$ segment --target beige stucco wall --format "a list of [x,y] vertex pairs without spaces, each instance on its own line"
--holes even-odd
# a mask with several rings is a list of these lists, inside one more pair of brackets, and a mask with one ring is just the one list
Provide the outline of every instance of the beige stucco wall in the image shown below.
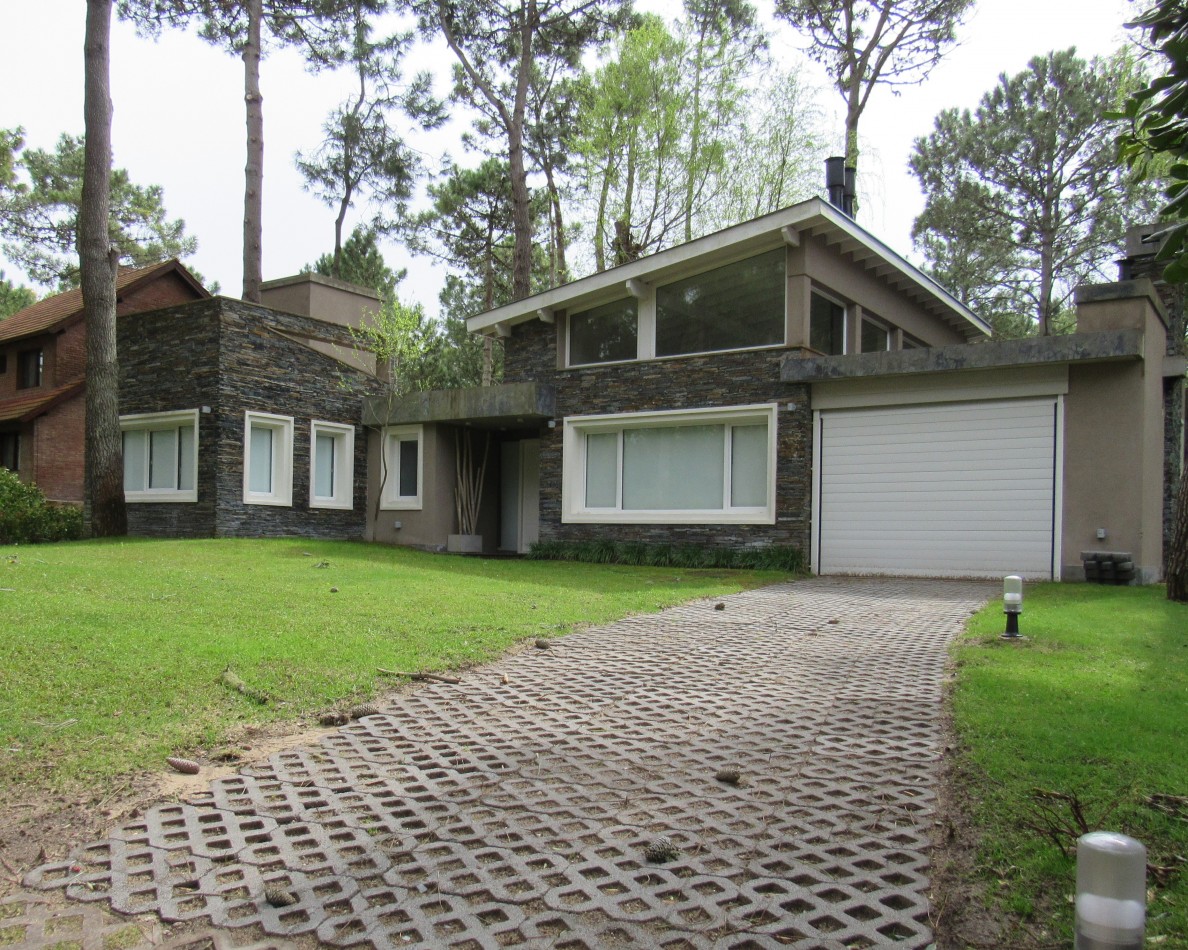
[[341,325],[357,326],[379,310],[379,299],[373,291],[314,274],[303,274],[264,283],[261,292],[261,302],[264,306]]
[[[809,310],[810,293],[813,288],[820,289],[899,328],[928,345],[939,346],[968,342],[965,334],[941,321],[875,277],[867,270],[817,238],[804,240],[799,247],[789,248],[787,273],[788,287],[786,295],[789,345],[796,346],[806,344],[809,338]],[[854,306],[848,310],[848,338],[855,343],[861,338],[857,331],[859,315]]]
[[[373,541],[439,550],[445,549],[449,535],[457,531],[454,503],[455,456],[455,426],[428,423],[423,427],[422,508],[418,510],[404,509],[381,509],[376,517],[376,500],[380,483],[380,433],[374,429],[368,428],[368,504],[366,537]],[[497,554],[499,515],[498,473],[499,469],[498,443],[492,435],[490,456],[488,462],[480,511],[480,533],[483,538],[485,554]]]
[[[1162,365],[1166,344],[1165,329],[1152,298],[1144,295],[1082,303],[1078,307],[1078,333],[1120,329],[1143,330],[1143,360],[1070,365],[1065,409],[1062,554],[1062,577],[1066,580],[1084,579],[1080,552],[1089,550],[1126,551],[1133,553],[1141,581],[1154,582],[1162,577],[1163,428]],[[1104,541],[1095,537],[1098,527],[1107,531]]]

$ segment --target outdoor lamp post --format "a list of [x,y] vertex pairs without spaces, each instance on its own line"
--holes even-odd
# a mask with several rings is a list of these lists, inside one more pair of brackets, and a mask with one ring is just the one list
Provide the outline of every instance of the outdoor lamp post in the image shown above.
[[1004,578],[1004,588],[1003,603],[1006,620],[1006,628],[1002,639],[1015,639],[1020,637],[1019,628],[1019,616],[1022,612],[1023,592],[1023,582],[1021,577],[1017,575],[1011,575]]
[[1075,923],[1075,950],[1140,950],[1144,945],[1146,891],[1146,849],[1142,843],[1125,835],[1112,832],[1094,832],[1079,837],[1077,852],[1077,885]]

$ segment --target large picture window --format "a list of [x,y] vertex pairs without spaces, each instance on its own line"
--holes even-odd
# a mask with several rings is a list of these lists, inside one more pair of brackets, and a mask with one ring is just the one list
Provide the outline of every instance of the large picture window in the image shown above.
[[638,306],[635,298],[628,298],[572,314],[569,318],[569,365],[577,365],[630,360],[637,359],[638,325]]
[[656,356],[666,356],[712,351],[779,345],[785,341],[785,248],[775,250],[656,288]]
[[198,414],[197,409],[175,412],[127,415],[120,418],[124,467],[124,483],[125,499],[127,503],[162,502],[197,502]]
[[563,467],[563,520],[569,522],[684,523],[774,523],[776,405],[767,404],[718,409],[576,417],[565,420]]
[[354,473],[354,426],[315,420],[311,422],[310,468],[310,508],[352,509],[353,505]]
[[292,506],[292,466],[294,422],[292,417],[250,411],[245,413],[244,488],[244,504]]
[[383,439],[384,443],[383,458],[386,470],[382,473],[381,508],[388,510],[401,509],[419,510],[422,506],[423,440],[423,426],[405,426],[385,429]]

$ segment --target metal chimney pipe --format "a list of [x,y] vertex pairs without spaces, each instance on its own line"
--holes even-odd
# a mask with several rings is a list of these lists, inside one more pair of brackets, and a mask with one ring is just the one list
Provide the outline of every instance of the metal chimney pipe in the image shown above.
[[825,162],[826,170],[826,186],[829,203],[846,213],[845,205],[846,183],[847,178],[844,157],[839,156],[827,157]]

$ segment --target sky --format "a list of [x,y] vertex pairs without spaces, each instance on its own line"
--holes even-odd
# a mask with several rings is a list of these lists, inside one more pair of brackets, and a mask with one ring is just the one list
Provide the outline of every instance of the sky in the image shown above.
[[[112,43],[113,152],[116,166],[126,168],[136,184],[161,184],[170,217],[182,217],[200,248],[186,263],[235,297],[242,285],[242,217],[244,149],[243,73],[241,60],[201,40],[193,31],[165,31],[158,41],[139,37],[129,24],[114,21]],[[977,0],[953,47],[924,83],[894,94],[884,87],[875,91],[860,123],[862,149],[859,166],[860,223],[896,251],[919,264],[910,241],[911,223],[923,208],[923,197],[906,164],[916,138],[929,134],[936,114],[949,107],[972,108],[1002,73],[1017,74],[1033,56],[1075,45],[1082,56],[1107,55],[1126,41],[1122,23],[1134,12],[1128,0]],[[325,115],[351,91],[349,75],[309,74],[296,52],[280,50],[269,53],[261,68],[265,133],[263,279],[290,276],[333,247],[334,211],[304,191],[293,153],[317,147]],[[82,133],[84,0],[0,0],[0,128],[24,127],[27,146],[50,149],[62,132]],[[758,0],[759,9],[773,31],[772,52],[780,62],[801,61],[840,151],[842,138],[841,98],[820,69],[802,57],[805,40],[784,23],[771,21],[769,0]],[[444,271],[426,257],[412,257],[393,241],[383,245],[388,264],[410,269],[399,293],[435,314]],[[464,160],[460,137],[466,122],[461,118],[430,135],[408,136],[432,170],[446,153]],[[440,73],[437,91],[444,95],[451,53],[444,46],[418,51],[415,59]],[[679,0],[638,0],[637,7],[673,17],[680,9]],[[10,279],[22,282],[20,271],[0,256],[0,267]]]

